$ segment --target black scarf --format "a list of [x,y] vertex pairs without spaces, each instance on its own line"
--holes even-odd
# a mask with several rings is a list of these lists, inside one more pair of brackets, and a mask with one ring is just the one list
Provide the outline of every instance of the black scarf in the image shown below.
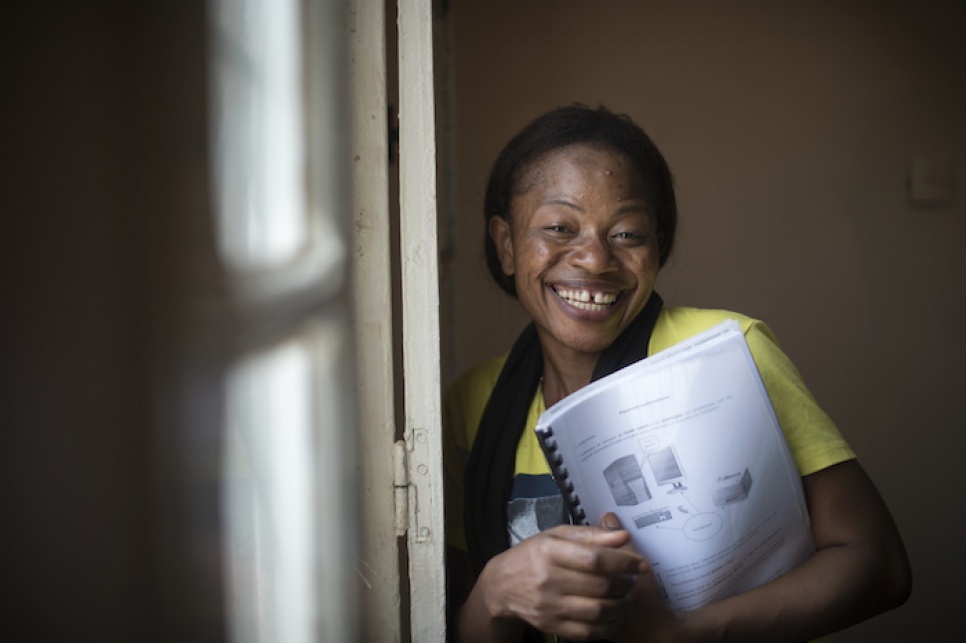
[[[515,466],[515,453],[527,420],[527,416],[543,372],[543,358],[535,326],[532,322],[524,330],[512,348],[483,413],[466,467],[464,517],[468,551],[474,574],[477,578],[487,561],[509,547],[506,512]],[[600,356],[592,375],[593,381],[646,357],[650,338],[663,303],[659,295],[653,291],[643,310]]]

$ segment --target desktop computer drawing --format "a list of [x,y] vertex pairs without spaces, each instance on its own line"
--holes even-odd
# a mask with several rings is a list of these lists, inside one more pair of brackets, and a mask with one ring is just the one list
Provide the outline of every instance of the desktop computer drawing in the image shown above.
[[651,494],[646,484],[642,470],[634,455],[627,455],[616,460],[606,467],[603,473],[616,504],[622,506],[631,506],[639,504],[651,498]]
[[720,485],[714,490],[713,500],[714,504],[719,507],[741,501],[747,498],[752,484],[752,478],[749,471],[746,467],[741,474],[736,473],[723,477]]

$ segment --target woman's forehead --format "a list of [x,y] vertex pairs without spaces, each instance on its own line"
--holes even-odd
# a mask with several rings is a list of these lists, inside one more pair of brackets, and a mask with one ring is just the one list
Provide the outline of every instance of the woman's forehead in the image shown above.
[[527,193],[537,185],[573,180],[586,177],[590,172],[602,177],[612,176],[621,179],[629,178],[632,183],[642,185],[633,179],[643,180],[633,162],[624,154],[605,146],[586,143],[577,143],[553,149],[541,155],[520,169],[514,181],[513,194],[517,196]]

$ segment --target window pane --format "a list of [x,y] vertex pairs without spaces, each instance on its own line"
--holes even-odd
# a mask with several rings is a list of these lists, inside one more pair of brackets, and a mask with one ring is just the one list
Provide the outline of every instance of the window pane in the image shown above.
[[227,591],[230,598],[231,627],[234,641],[289,641],[299,643],[311,641],[312,564],[314,535],[312,520],[310,361],[308,353],[298,342],[291,342],[244,362],[232,375],[229,382],[224,505],[228,540]]
[[225,529],[225,585],[231,640],[237,643],[268,641],[295,643],[335,640],[354,640],[357,575],[354,568],[357,536],[353,481],[354,470],[352,397],[346,376],[345,325],[338,320],[313,325],[300,336],[246,359],[229,375],[222,505]]
[[219,248],[224,260],[237,269],[268,268],[291,259],[306,245],[308,228],[305,197],[305,126],[303,105],[301,8],[298,0],[211,0],[212,148],[215,206],[218,216]]

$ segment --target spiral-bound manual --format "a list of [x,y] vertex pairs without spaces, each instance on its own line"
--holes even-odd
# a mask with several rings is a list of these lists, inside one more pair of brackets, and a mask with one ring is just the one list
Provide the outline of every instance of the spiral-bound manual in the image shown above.
[[615,513],[640,553],[648,559],[672,610],[686,611],[761,585],[803,562],[815,552],[801,481],[739,324],[731,320],[590,384],[543,412],[535,432],[574,523],[596,525],[607,512]]

